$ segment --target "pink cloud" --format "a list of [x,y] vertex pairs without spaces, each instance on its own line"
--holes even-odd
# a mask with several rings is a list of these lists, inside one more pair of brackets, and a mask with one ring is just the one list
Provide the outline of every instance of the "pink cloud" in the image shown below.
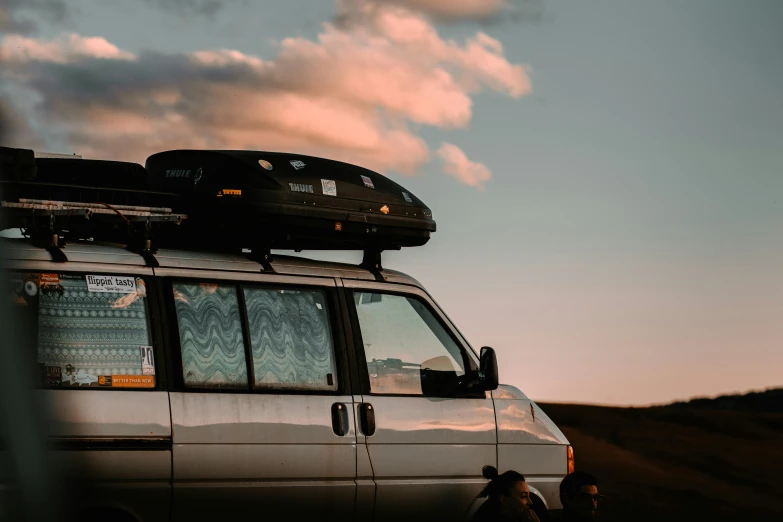
[[488,19],[501,13],[510,8],[510,2],[506,0],[377,0],[373,1],[363,0],[344,0],[343,4],[352,4],[354,8],[358,4],[376,4],[396,6],[425,14],[438,19],[453,20],[464,19],[479,20]]
[[122,51],[102,37],[85,37],[71,33],[64,33],[53,39],[46,41],[14,34],[6,36],[0,45],[0,61],[6,63],[39,61],[53,63],[68,63],[83,59],[95,58],[100,59],[123,60],[131,60],[135,58],[133,54]]
[[[103,39],[66,34],[49,41],[10,35],[0,41],[0,51],[15,74],[9,76],[43,100],[35,116],[44,119],[48,131],[85,156],[143,161],[149,153],[172,148],[234,148],[283,150],[332,157],[382,171],[413,175],[431,158],[427,143],[414,130],[421,125],[445,129],[467,127],[472,117],[472,96],[487,88],[516,98],[531,91],[526,69],[507,60],[500,42],[481,32],[462,43],[442,38],[426,16],[394,6],[358,2],[335,23],[326,23],[317,39],[289,38],[281,41],[278,54],[271,61],[230,49],[205,50],[187,54],[126,53]],[[486,167],[469,161],[457,147],[444,145],[439,152],[448,172],[461,181],[479,187],[490,177]]]
[[470,161],[464,152],[458,147],[452,144],[447,143],[443,143],[437,152],[438,157],[442,160],[444,173],[454,177],[463,183],[483,190],[484,184],[491,178],[491,174],[488,168],[482,164]]

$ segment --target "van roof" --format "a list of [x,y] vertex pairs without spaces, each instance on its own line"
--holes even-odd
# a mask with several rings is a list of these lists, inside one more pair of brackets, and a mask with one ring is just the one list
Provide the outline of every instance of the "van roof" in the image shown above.
[[[244,255],[206,251],[161,249],[154,255],[161,268],[168,268],[257,273],[264,270],[262,265]],[[367,270],[351,264],[312,260],[305,258],[275,254],[270,264],[278,274],[285,275],[326,277],[375,281],[375,276]],[[74,243],[69,243],[63,250],[69,261],[61,264],[65,269],[70,262],[100,265],[119,265],[141,267],[146,266],[143,257],[127,250],[120,244],[81,241]],[[46,249],[35,246],[29,239],[0,238],[0,255],[18,268],[26,261],[35,262],[51,262],[51,255]],[[405,284],[423,288],[419,282],[404,273],[384,268],[381,273],[388,283]]]

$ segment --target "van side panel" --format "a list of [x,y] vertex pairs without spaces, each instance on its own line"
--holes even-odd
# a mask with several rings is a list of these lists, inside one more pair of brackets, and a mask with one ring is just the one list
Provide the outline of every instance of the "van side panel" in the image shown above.
[[164,391],[152,391],[148,392],[107,390],[40,390],[40,394],[50,409],[52,421],[52,436],[57,437],[100,438],[171,438],[171,432],[168,393]]
[[[289,510],[293,504],[302,517],[318,515],[322,519],[352,519],[356,489],[356,440],[352,396],[339,396],[171,392],[174,436],[174,521],[212,518],[220,520],[249,513],[264,511],[271,516],[276,510]],[[332,424],[332,405],[342,403],[348,415],[348,430],[343,437],[334,434]]]
[[168,521],[170,513],[171,479],[171,433],[168,394],[162,391],[152,391],[78,390],[42,390],[38,392],[50,411],[50,432],[58,451],[52,454],[66,474],[87,477],[96,489],[89,489],[99,496],[99,506],[115,508],[131,514],[143,522]]

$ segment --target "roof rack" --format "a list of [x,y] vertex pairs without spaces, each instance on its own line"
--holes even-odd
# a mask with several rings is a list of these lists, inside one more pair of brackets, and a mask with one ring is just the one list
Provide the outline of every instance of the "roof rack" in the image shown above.
[[20,216],[24,218],[34,214],[39,215],[72,216],[89,219],[105,216],[120,216],[127,221],[139,221],[180,222],[187,217],[183,214],[173,214],[171,208],[122,205],[112,205],[105,203],[89,203],[45,200],[20,198],[18,202],[1,201],[0,204],[11,217]]
[[188,217],[184,214],[173,213],[171,208],[122,205],[112,205],[105,203],[88,203],[20,198],[17,202],[1,201],[0,206],[2,213],[0,225],[3,229],[20,228],[33,239],[34,243],[48,250],[55,262],[65,262],[68,258],[62,250],[66,243],[66,239],[109,239],[115,241],[124,234],[128,250],[140,254],[149,266],[159,266],[153,255],[157,250],[154,239],[154,229],[163,225],[179,225]]

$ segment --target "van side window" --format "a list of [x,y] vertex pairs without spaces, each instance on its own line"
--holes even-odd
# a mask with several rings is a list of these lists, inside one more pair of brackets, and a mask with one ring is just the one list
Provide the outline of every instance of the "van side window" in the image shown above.
[[283,289],[243,287],[251,346],[255,389],[337,390],[336,369],[333,343],[325,293],[320,290]]
[[40,380],[44,387],[62,387],[107,389],[128,388],[141,389],[155,387],[155,361],[149,328],[146,285],[143,278],[135,276],[64,273],[17,273],[11,274],[12,298],[27,332],[31,333],[30,342],[35,344]]
[[184,382],[187,387],[228,388],[248,388],[247,364],[236,287],[232,285],[222,285],[207,283],[181,283],[173,283],[174,299],[178,323]]
[[371,393],[405,395],[448,396],[456,392],[458,379],[465,374],[465,360],[461,349],[424,303],[414,297],[368,292],[353,292],[370,380]]

